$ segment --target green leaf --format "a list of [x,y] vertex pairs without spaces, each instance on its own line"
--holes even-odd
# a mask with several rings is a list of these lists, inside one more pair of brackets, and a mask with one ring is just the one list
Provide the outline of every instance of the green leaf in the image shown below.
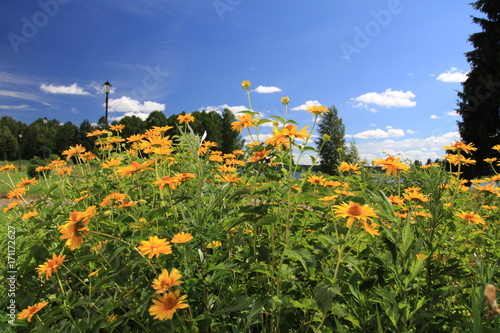
[[320,281],[316,286],[314,290],[315,301],[316,301],[318,307],[322,312],[324,314],[331,310],[333,302],[333,297],[340,292],[340,289],[325,283],[326,282]]

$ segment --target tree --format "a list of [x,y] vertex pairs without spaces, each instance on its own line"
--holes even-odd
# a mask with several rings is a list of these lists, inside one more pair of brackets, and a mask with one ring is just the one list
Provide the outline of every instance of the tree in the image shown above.
[[471,35],[468,40],[473,44],[474,50],[466,53],[466,57],[471,66],[467,80],[462,83],[463,92],[458,92],[458,114],[462,117],[462,121],[457,122],[461,138],[466,143],[474,143],[478,150],[472,154],[477,164],[464,169],[464,176],[469,179],[481,176],[491,172],[488,164],[483,161],[484,158],[493,157],[500,158],[500,154],[490,148],[500,143],[500,42],[500,3],[496,0],[479,0],[471,4],[474,8],[485,14],[485,18],[473,17],[473,22],[481,26],[482,31]]
[[224,109],[222,116],[222,134],[221,151],[225,153],[230,153],[235,150],[243,148],[244,141],[238,131],[233,130],[231,125],[235,120],[236,122],[236,118],[233,112],[228,109]]
[[132,135],[137,134],[143,133],[146,129],[146,123],[140,118],[134,115],[130,116],[126,116],[121,119],[119,123],[125,125],[125,127],[122,133],[123,138],[124,137],[128,137]]
[[93,132],[95,129],[92,125],[89,120],[86,119],[80,124],[78,133],[79,139],[79,144],[80,144],[88,150],[86,151],[92,151],[93,147],[94,147],[96,138],[94,137],[88,137],[87,134]]
[[153,128],[151,127],[156,126],[161,127],[166,125],[167,123],[167,118],[164,114],[163,112],[157,111],[152,111],[148,116],[145,121],[148,128]]
[[358,152],[356,144],[354,139],[352,139],[346,147],[345,149],[344,160],[346,163],[353,164],[359,163],[361,159]]
[[318,129],[319,138],[316,142],[317,146],[320,150],[319,154],[320,158],[320,163],[319,170],[328,174],[333,174],[337,172],[337,168],[341,161],[342,149],[344,152],[346,148],[345,133],[345,127],[340,117],[338,117],[338,111],[335,106],[329,107],[329,111],[323,114],[320,119]]
[[0,159],[6,161],[11,161],[16,159],[18,154],[18,141],[7,126],[0,127]]
[[59,154],[59,155],[65,150],[69,149],[70,146],[76,146],[79,142],[79,128],[71,122],[67,122],[57,127],[57,131],[55,137],[55,148],[54,153]]

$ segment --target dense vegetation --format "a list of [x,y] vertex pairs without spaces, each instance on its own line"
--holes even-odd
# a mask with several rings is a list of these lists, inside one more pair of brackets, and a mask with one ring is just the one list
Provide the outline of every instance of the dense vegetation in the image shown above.
[[[36,156],[41,158],[60,154],[71,146],[80,145],[84,146],[89,152],[95,148],[95,138],[87,136],[93,131],[105,129],[105,118],[103,117],[94,125],[85,120],[78,126],[70,122],[62,123],[55,119],[47,120],[40,118],[29,125],[19,122],[8,116],[0,117],[0,160],[11,161],[18,159],[29,160]],[[238,132],[230,130],[231,123],[235,120],[234,114],[227,109],[220,113],[213,111],[198,111],[191,113],[196,117],[196,121],[192,124],[193,129],[202,132],[207,131],[207,139],[217,143],[220,151],[227,152],[242,148],[243,142]],[[173,136],[180,134],[175,126],[177,115],[172,115],[167,118],[161,111],[154,111],[144,120],[136,116],[125,116],[118,122],[114,121],[111,125],[125,124],[122,135],[126,137],[143,132],[155,126],[172,126],[167,135]]]
[[[154,127],[143,133],[124,137],[125,128],[122,124],[89,133],[98,148],[95,154],[79,144],[63,151],[63,157],[37,169],[41,178],[24,178],[11,186],[8,196],[14,200],[2,210],[0,247],[10,250],[0,265],[7,279],[7,296],[0,299],[1,330],[20,332],[419,332],[499,332],[495,288],[498,284],[499,188],[500,175],[476,180],[471,188],[464,186],[464,180],[438,163],[417,167],[392,156],[372,161],[376,169],[340,161],[333,176],[302,169],[293,162],[304,154],[320,154],[311,143],[311,128],[277,116],[261,120],[255,111],[244,111],[230,126],[236,131],[247,131],[252,141],[244,148],[225,153],[190,126],[196,121],[194,114],[179,115],[175,125],[180,135],[168,136],[169,126]],[[444,148],[451,152],[445,159],[459,171],[463,165],[470,164],[474,145],[458,142]],[[25,200],[35,182],[45,186],[41,197],[32,203]],[[273,123],[273,135],[263,141],[259,135],[259,125]],[[329,108],[317,106],[308,109],[319,118]],[[0,170],[9,174],[15,165],[5,164]],[[492,158],[489,165],[496,171],[499,163]],[[243,87],[248,91],[250,83],[244,80]]]

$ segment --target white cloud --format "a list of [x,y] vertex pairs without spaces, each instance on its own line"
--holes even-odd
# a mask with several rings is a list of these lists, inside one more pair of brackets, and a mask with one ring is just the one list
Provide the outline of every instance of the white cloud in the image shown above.
[[407,132],[406,133],[410,134],[410,135],[418,133],[418,131],[413,130],[409,129],[405,131]]
[[372,92],[350,99],[354,101],[361,102],[355,106],[357,107],[366,106],[366,104],[373,104],[389,108],[392,107],[412,107],[416,106],[416,102],[411,100],[417,96],[413,92],[409,91],[395,91],[390,88],[385,91],[380,93]]
[[304,104],[291,108],[291,110],[298,111],[300,110],[305,111],[308,107],[316,105],[321,105],[321,103],[319,101],[315,100],[309,100],[304,103]]
[[206,106],[198,109],[198,111],[202,111],[204,110],[208,112],[212,111],[216,111],[218,113],[222,113],[224,109],[228,109],[235,114],[241,111],[245,111],[249,109],[245,106],[244,105],[234,106],[230,106],[227,104],[222,104],[224,105],[212,106]]
[[[98,94],[104,94],[104,89],[103,84],[100,84],[96,82],[92,82],[92,83],[88,85],[91,89],[95,90],[95,93]],[[111,94],[115,93],[115,89],[112,85],[110,89],[110,94]]]
[[411,161],[419,160],[425,163],[425,161],[430,158],[433,162],[436,159],[444,159],[441,156],[446,154],[445,150],[441,147],[450,145],[450,143],[460,140],[459,132],[455,131],[441,134],[434,136],[430,136],[426,138],[410,138],[399,140],[388,139],[380,142],[368,141],[370,142],[357,142],[358,152],[363,159],[370,162],[375,158],[385,158],[387,154],[394,156],[403,156],[402,160],[407,159]]
[[365,131],[352,135],[346,135],[354,138],[363,139],[367,139],[376,138],[378,139],[383,138],[400,137],[405,135],[404,131],[401,129],[395,129],[391,127],[387,127],[387,131],[381,129],[369,130]]
[[161,104],[156,102],[146,101],[142,103],[139,101],[126,96],[122,96],[121,98],[117,99],[109,99],[109,112],[132,112],[136,113],[145,112],[149,113],[156,110],[159,111],[165,111],[165,104]]
[[0,105],[0,109],[8,110],[19,109],[25,109],[29,107],[28,105],[24,104],[22,105]]
[[459,114],[455,111],[451,111],[447,113],[447,116],[459,116]]
[[468,76],[468,73],[464,73],[464,72],[459,70],[455,67],[451,67],[451,69],[445,72],[438,75],[436,79],[442,82],[446,82],[457,83],[466,81]]
[[58,94],[82,95],[89,95],[91,94],[85,91],[85,90],[77,85],[77,83],[75,83],[69,86],[59,86],[42,84],[39,88],[45,93]]
[[123,118],[127,116],[136,116],[142,119],[142,120],[146,120],[149,115],[149,112],[126,112],[124,115],[115,117],[110,117],[111,122],[112,121],[117,120],[115,121],[119,121]]
[[259,85],[254,91],[258,93],[265,93],[263,94],[270,93],[280,92],[282,91],[280,88],[272,86],[265,86]]
[[435,116],[434,114],[429,117],[432,119],[440,119],[443,117],[440,117],[436,115]]

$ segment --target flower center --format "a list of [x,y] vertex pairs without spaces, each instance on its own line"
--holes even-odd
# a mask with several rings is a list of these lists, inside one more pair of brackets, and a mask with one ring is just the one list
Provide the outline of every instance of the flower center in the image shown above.
[[363,215],[363,211],[361,206],[359,204],[355,203],[351,205],[347,211],[348,214],[352,216],[359,216]]

